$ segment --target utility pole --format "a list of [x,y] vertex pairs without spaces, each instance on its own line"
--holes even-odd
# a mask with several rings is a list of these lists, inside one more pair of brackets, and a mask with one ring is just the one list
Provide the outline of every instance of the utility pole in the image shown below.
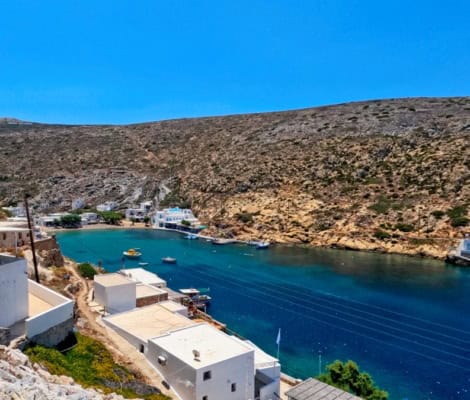
[[30,217],[28,201],[28,195],[26,194],[24,198],[24,203],[26,212],[29,231],[30,241],[32,253],[34,267],[35,275],[35,279],[38,284],[39,282],[39,278],[37,262],[35,250],[34,240],[34,236]]

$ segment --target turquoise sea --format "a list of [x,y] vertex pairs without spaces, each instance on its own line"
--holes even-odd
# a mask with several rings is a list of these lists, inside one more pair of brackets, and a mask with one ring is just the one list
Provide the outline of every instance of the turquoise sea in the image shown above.
[[[173,289],[189,287],[209,288],[213,300],[208,312],[233,330],[255,342],[267,352],[276,355],[276,336],[281,327],[280,358],[284,372],[302,378],[318,374],[320,368],[337,359],[352,359],[372,375],[377,384],[388,391],[391,399],[443,399],[470,399],[470,269],[449,266],[439,261],[399,256],[323,249],[307,249],[296,247],[274,246],[267,250],[259,250],[243,245],[215,246],[203,240],[187,240],[180,234],[146,230],[62,231],[57,236],[64,255],[81,262],[101,263],[109,272],[121,269],[121,252],[131,247],[140,248],[143,254],[142,261],[149,262],[148,269],[163,277]],[[165,265],[160,261],[163,256],[177,257],[178,265]],[[136,267],[138,262],[126,260],[125,267]]]

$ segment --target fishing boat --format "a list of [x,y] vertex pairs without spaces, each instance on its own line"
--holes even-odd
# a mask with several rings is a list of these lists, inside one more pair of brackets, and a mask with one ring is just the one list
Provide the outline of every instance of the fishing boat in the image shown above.
[[139,262],[138,265],[141,266],[147,266],[150,264],[147,262]]
[[[201,294],[202,289],[190,288],[180,289],[179,292],[187,296],[185,301],[182,303],[191,303],[198,308],[205,309],[210,303],[212,299],[209,295],[205,294]],[[208,289],[204,289],[205,292],[210,290]]]
[[138,251],[135,249],[132,248],[128,250],[123,252],[123,255],[128,258],[132,259],[136,259],[141,257],[142,253]]
[[176,258],[168,257],[164,257],[161,259],[163,263],[170,264],[176,264],[177,261]]
[[260,242],[256,245],[256,249],[267,249],[270,245],[270,243],[268,242]]
[[195,234],[188,234],[187,236],[186,234],[186,239],[191,240],[197,240],[198,238],[199,237]]

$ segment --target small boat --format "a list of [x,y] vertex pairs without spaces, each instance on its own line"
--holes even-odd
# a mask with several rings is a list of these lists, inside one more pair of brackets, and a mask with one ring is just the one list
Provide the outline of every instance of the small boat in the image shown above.
[[132,248],[128,250],[123,252],[123,255],[128,258],[135,259],[142,257],[140,256],[143,254],[135,249]]
[[177,261],[176,258],[169,257],[165,257],[161,259],[163,263],[172,264],[176,264]]
[[270,245],[270,243],[268,242],[260,242],[256,245],[256,249],[267,249]]
[[186,234],[186,239],[190,240],[194,240],[198,239],[198,236],[195,234],[188,234],[187,236]]
[[147,262],[139,262],[138,265],[141,266],[147,266],[150,264]]

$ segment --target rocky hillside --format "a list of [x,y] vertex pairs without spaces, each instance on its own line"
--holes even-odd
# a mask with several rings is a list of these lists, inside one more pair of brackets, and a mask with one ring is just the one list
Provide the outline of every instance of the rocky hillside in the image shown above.
[[371,101],[283,112],[166,121],[122,126],[75,126],[27,124],[12,119],[0,125],[0,204],[18,201],[25,190],[33,194],[36,207],[54,209],[68,207],[72,198],[83,197],[92,205],[107,199],[116,199],[124,205],[156,196],[162,182],[173,191],[166,197],[165,204],[191,204],[212,233],[243,238],[264,238],[278,241],[415,254],[419,253],[441,257],[467,224],[470,205],[470,98],[424,98]]
[[71,378],[64,376],[55,376],[50,374],[45,370],[36,364],[32,365],[26,356],[18,350],[10,349],[4,346],[0,346],[0,399],[35,399],[39,400],[54,399],[99,400],[125,400],[122,396],[115,394],[103,394],[91,389],[85,389],[75,383]]

